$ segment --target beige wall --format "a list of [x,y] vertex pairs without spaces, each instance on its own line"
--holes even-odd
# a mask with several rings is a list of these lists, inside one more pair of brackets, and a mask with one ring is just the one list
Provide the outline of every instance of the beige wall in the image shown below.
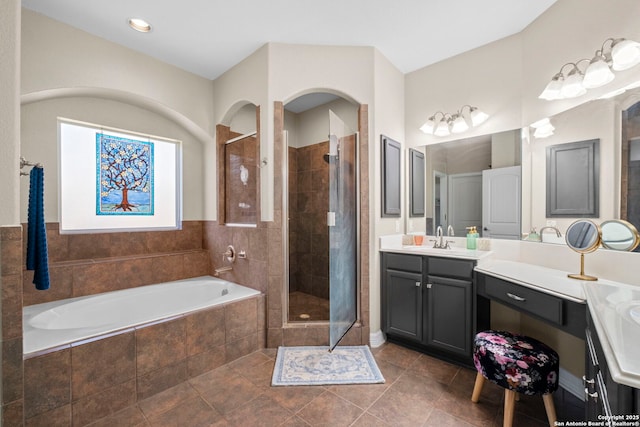
[[[45,169],[45,204],[44,209],[47,222],[59,222],[58,201],[59,196],[58,179],[58,131],[57,118],[60,117],[142,133],[180,140],[182,144],[182,156],[183,220],[200,220],[203,216],[203,186],[202,173],[204,160],[202,155],[203,149],[202,143],[196,139],[181,126],[154,112],[117,101],[88,97],[77,98],[76,97],[51,99],[22,105],[21,130],[21,153],[27,158],[42,164]],[[20,196],[23,201],[28,200],[28,178],[23,178],[20,184]],[[20,219],[24,224],[27,220],[28,203],[20,203]]]
[[19,225],[19,157],[20,123],[19,99],[20,87],[20,19],[21,13],[20,2],[16,0],[1,1],[0,8],[0,78],[2,82],[0,86],[0,137],[0,191],[3,201],[0,205],[0,226],[7,225]]

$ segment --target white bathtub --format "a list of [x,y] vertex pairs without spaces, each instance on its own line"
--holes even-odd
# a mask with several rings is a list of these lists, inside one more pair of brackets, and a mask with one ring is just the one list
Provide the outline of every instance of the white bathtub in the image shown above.
[[196,311],[258,295],[260,292],[240,285],[209,276],[194,278],[157,284],[28,306],[23,308],[23,352],[25,357],[39,353],[45,350],[61,348],[99,336],[125,330],[148,323],[183,315]]

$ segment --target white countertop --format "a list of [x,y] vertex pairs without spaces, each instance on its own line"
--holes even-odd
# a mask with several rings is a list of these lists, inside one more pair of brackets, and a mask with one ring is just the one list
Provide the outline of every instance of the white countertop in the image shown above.
[[583,286],[584,281],[573,279],[567,277],[568,272],[525,263],[492,259],[477,266],[475,270],[485,274],[510,281],[521,285],[579,303],[586,304],[586,298]]
[[602,346],[611,376],[616,382],[640,389],[640,316],[640,287],[598,280],[600,281],[583,285],[587,298],[589,310],[593,319],[596,330]]
[[476,267],[476,271],[507,280],[534,289],[580,303],[587,303],[613,379],[619,383],[640,389],[640,337],[640,287],[601,279],[597,281],[585,281],[567,278],[568,272],[525,263],[492,259]]
[[491,251],[470,250],[463,246],[464,241],[459,238],[449,237],[443,239],[455,242],[451,248],[447,249],[434,248],[431,240],[425,238],[422,245],[402,245],[402,236],[398,235],[392,236],[385,236],[381,237],[381,243],[380,252],[388,252],[445,257],[462,259],[477,260],[485,258],[491,255]]
[[457,247],[453,249],[435,249],[429,246],[402,245],[402,241],[395,238],[381,241],[381,251],[434,256],[442,256],[477,260],[476,271],[575,302],[587,304],[612,377],[618,383],[640,389],[640,286],[611,281],[601,278],[594,282],[578,280],[567,277],[570,272],[522,262],[498,259],[491,251],[472,251]]

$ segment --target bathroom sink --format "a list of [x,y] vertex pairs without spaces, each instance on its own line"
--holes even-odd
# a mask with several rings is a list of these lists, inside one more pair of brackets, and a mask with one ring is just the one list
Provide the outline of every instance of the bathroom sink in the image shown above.
[[629,314],[632,320],[633,320],[637,323],[640,324],[640,303],[637,304],[639,305],[632,306],[629,310]]
[[461,248],[450,248],[448,249],[434,248],[430,246],[406,245],[408,246],[403,246],[403,248],[422,253],[430,255],[438,256],[451,257],[455,257],[478,258],[478,253],[474,250],[469,250]]

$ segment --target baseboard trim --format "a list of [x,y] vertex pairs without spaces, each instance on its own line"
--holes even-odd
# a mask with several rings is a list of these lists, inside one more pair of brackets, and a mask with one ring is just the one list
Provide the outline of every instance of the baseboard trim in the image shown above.
[[583,401],[585,400],[584,388],[582,380],[561,367],[559,369],[559,386],[572,394],[577,398]]
[[378,331],[370,333],[370,347],[375,348],[379,347],[384,344],[386,340],[384,335],[381,330],[378,330]]

